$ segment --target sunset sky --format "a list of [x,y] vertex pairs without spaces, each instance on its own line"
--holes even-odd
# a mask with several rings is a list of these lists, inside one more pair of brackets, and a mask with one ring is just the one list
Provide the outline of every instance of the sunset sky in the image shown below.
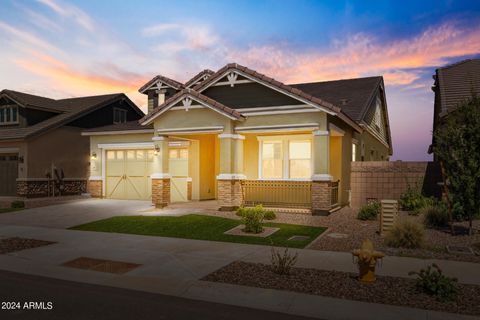
[[119,92],[124,92],[145,110],[146,98],[136,90],[155,75],[161,74],[183,82],[204,68],[216,70],[229,62],[237,62],[287,83],[310,82],[345,78],[384,75],[394,148],[393,159],[412,160],[430,159],[426,152],[431,139],[433,105],[432,76],[437,67],[468,58],[480,57],[480,1],[289,1],[285,0],[269,1],[74,1],[54,0],[20,1],[0,0],[0,89],[6,88],[56,98]]

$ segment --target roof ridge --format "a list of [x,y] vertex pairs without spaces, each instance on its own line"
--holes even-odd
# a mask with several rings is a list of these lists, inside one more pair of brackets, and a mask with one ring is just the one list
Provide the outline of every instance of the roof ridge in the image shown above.
[[480,61],[480,59],[478,58],[472,58],[468,59],[465,59],[460,61],[445,65],[446,66],[440,67],[437,70],[437,71],[451,68],[468,62],[475,61]]
[[360,77],[356,78],[349,78],[333,80],[318,81],[310,82],[296,83],[288,84],[291,86],[308,84],[325,83],[338,82],[347,81],[362,80],[366,79],[383,78],[382,74],[377,76]]

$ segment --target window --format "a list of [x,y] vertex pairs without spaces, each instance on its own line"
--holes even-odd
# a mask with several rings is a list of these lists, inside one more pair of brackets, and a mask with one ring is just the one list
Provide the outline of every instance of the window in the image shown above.
[[376,103],[376,107],[374,117],[374,125],[376,130],[379,131],[382,126],[382,118],[381,105],[381,101],[380,97],[377,97]]
[[114,108],[113,111],[113,123],[117,124],[121,123],[125,123],[127,119],[127,111],[122,109]]
[[357,146],[354,142],[352,145],[352,161],[356,161],[356,154]]
[[5,106],[0,106],[0,125],[17,124],[18,124],[18,110],[17,106],[14,106],[9,105]]
[[312,172],[312,146],[310,136],[304,135],[296,136],[260,137],[260,148],[259,175],[261,179],[310,179]]

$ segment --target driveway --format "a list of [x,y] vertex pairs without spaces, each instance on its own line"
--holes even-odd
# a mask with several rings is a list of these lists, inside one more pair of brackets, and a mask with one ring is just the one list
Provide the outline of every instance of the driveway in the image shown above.
[[130,215],[149,214],[144,212],[152,211],[153,207],[150,201],[126,200],[98,199],[85,199],[56,205],[27,209],[20,211],[0,214],[0,225],[17,225],[56,228],[60,228],[64,229],[69,227],[115,216],[124,215]]

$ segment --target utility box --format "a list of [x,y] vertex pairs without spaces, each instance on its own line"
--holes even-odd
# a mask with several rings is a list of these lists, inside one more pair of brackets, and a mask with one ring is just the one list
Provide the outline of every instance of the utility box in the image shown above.
[[397,220],[398,214],[398,201],[396,200],[381,200],[381,204],[380,227],[380,234],[383,235],[387,232],[392,229],[393,226]]

